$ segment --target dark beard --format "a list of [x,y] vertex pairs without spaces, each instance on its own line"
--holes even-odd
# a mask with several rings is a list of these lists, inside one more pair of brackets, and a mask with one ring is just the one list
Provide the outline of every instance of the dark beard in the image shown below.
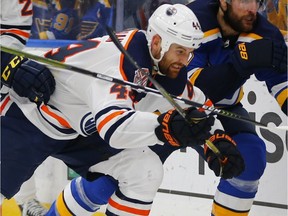
[[224,19],[227,24],[230,25],[231,28],[237,32],[242,33],[247,33],[251,32],[251,31],[255,25],[255,21],[253,24],[253,27],[250,29],[245,29],[241,24],[241,20],[235,20],[232,16],[231,5],[230,7],[229,3],[226,11],[223,11],[224,15]]

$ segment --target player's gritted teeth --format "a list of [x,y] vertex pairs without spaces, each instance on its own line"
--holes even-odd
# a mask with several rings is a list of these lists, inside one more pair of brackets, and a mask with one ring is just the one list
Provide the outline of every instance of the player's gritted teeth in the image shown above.
[[180,64],[182,65],[176,64],[172,64],[171,66],[172,70],[176,70],[178,71],[185,65]]
[[171,65],[170,65],[166,75],[171,78],[176,78],[178,75],[181,69],[184,65],[180,64],[182,65],[177,64],[173,64]]

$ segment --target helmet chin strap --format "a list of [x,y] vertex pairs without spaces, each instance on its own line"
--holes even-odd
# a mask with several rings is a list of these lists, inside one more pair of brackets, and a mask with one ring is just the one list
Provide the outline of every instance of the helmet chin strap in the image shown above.
[[149,53],[153,61],[153,68],[158,74],[162,76],[166,76],[166,75],[160,72],[158,63],[161,61],[166,51],[162,49],[161,48],[160,57],[159,59],[156,59],[153,55],[151,51],[151,43],[148,44],[149,52]]

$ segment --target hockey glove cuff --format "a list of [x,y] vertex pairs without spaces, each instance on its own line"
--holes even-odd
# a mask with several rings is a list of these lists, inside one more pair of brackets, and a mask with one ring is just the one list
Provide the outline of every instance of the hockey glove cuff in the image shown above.
[[206,158],[206,160],[210,169],[213,170],[216,176],[220,176],[225,179],[227,179],[235,177],[239,175],[244,171],[245,167],[244,161],[241,155],[236,146],[236,144],[234,140],[229,136],[222,131],[220,130],[216,130],[215,132],[209,139],[219,150],[225,158],[225,160],[224,161],[220,161],[218,157],[209,148],[205,143],[204,148],[204,154]]

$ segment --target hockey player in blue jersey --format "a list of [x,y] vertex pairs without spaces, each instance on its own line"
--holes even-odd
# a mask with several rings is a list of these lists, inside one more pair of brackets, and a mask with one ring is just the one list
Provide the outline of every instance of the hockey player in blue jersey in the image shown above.
[[[201,47],[194,52],[194,57],[188,67],[190,79],[194,85],[199,87],[216,105],[248,117],[248,113],[242,106],[240,102],[243,96],[243,90],[242,85],[253,73],[259,81],[265,81],[269,93],[274,96],[283,112],[287,114],[287,49],[284,39],[279,30],[257,12],[262,9],[263,4],[263,0],[197,0],[186,5],[193,10],[198,18],[205,36],[204,37]],[[240,151],[244,158],[246,167],[244,172],[239,176],[229,180],[221,179],[215,195],[212,211],[212,216],[244,216],[248,215],[254,199],[257,192],[259,181],[265,169],[266,163],[266,152],[265,143],[260,139],[256,133],[255,128],[248,124],[239,123],[234,120],[218,116],[218,118],[225,129],[237,143]],[[271,49],[272,43],[276,48]]]

